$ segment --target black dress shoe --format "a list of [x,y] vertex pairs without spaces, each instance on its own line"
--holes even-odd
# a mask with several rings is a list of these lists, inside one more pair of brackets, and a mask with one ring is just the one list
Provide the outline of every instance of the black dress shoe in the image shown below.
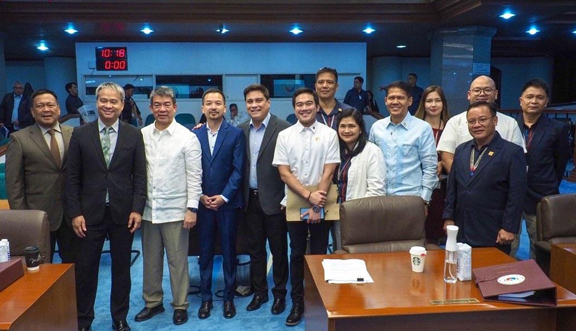
[[224,305],[223,316],[228,319],[229,319],[233,318],[236,314],[236,309],[233,300],[228,300],[230,301],[224,301]]
[[271,309],[271,313],[274,315],[278,315],[284,312],[286,306],[286,302],[284,298],[275,298]]
[[186,323],[188,320],[188,315],[186,310],[184,309],[176,309],[174,310],[173,319],[173,323],[176,325],[180,325]]
[[266,296],[254,295],[254,297],[246,308],[247,311],[251,311],[258,310],[262,305],[264,303],[268,302],[269,299],[268,296]]
[[210,315],[210,311],[213,307],[212,301],[202,301],[201,306],[198,312],[198,315],[199,319],[205,319],[209,317]]
[[304,305],[301,303],[294,303],[292,307],[289,315],[286,320],[286,325],[289,326],[295,326],[299,324],[300,323],[304,313]]
[[135,317],[135,322],[140,322],[145,321],[150,319],[156,315],[165,311],[163,305],[158,305],[160,306],[152,307],[153,308],[146,307],[141,310]]
[[131,329],[127,323],[126,320],[122,320],[118,321],[113,321],[112,328],[117,331],[131,331]]

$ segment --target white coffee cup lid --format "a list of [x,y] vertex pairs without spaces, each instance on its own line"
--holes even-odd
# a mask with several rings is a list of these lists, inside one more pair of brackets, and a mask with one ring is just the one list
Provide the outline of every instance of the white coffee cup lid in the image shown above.
[[424,247],[420,246],[412,246],[410,250],[410,254],[417,255],[427,254],[426,253],[426,249]]

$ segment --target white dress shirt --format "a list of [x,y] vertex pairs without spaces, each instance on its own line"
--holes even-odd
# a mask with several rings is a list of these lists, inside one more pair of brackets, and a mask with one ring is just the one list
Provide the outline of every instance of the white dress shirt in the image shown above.
[[[454,154],[457,146],[465,142],[472,140],[473,138],[469,132],[466,114],[466,112],[463,112],[450,118],[446,124],[437,146],[437,150],[440,152],[447,152]],[[498,122],[496,129],[500,134],[503,139],[521,146],[524,150],[526,152],[525,144],[522,133],[516,120],[509,116],[508,116],[499,112],[497,112]]]
[[201,194],[202,166],[202,152],[200,143],[195,134],[174,120],[169,127],[161,131],[156,128],[154,122],[142,129],[143,138],[145,146],[147,170],[147,198],[143,216],[144,220],[150,221],[154,224],[180,221],[184,219],[187,208],[198,208],[199,201]]
[[[313,186],[319,184],[326,164],[339,164],[340,160],[339,143],[336,131],[323,124],[316,122],[308,127],[304,127],[299,121],[296,124],[280,132],[278,135],[273,162],[273,166],[288,165],[292,173],[303,186]],[[286,196],[280,204],[286,205]]]

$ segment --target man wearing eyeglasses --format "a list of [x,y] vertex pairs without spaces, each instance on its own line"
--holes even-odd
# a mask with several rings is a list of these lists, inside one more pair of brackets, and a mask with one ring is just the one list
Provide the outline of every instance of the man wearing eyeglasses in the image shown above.
[[507,254],[510,254],[511,244],[519,230],[522,211],[527,188],[526,163],[523,149],[515,144],[504,140],[496,130],[499,119],[494,105],[486,101],[477,101],[470,105],[466,113],[466,124],[473,139],[457,147],[454,156],[452,170],[448,180],[446,202],[444,212],[444,228],[449,225],[459,225],[458,240],[474,247],[495,247]]
[[[450,172],[456,148],[461,144],[472,139],[472,135],[468,132],[468,125],[466,117],[466,111],[450,118],[447,123],[437,146],[437,150],[441,153],[441,157],[444,169]],[[468,94],[468,99],[471,104],[478,101],[485,101],[490,103],[494,103],[498,96],[498,91],[493,80],[487,76],[480,76],[472,81]],[[497,114],[499,120],[496,129],[502,138],[521,146],[526,151],[523,137],[517,122],[512,118],[499,112]]]

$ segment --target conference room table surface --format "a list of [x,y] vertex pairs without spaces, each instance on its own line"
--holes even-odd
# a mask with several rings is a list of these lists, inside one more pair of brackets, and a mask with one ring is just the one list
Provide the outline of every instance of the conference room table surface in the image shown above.
[[24,275],[0,292],[0,330],[35,331],[74,331],[78,329],[77,325],[76,298],[74,268],[73,264],[42,264],[37,272],[24,271]]
[[[511,331],[576,330],[576,295],[561,286],[557,286],[557,307],[540,307],[489,301],[485,301],[474,281],[459,281],[454,284],[446,284],[443,280],[445,250],[428,251],[423,274],[412,272],[409,252],[403,252],[363,254],[321,255],[305,255],[305,312],[306,330],[364,330],[455,330],[474,331],[496,330]],[[363,259],[375,283],[357,284],[328,284],[324,279],[322,259]],[[472,248],[472,267],[476,268],[514,262],[514,259],[494,248]]]

